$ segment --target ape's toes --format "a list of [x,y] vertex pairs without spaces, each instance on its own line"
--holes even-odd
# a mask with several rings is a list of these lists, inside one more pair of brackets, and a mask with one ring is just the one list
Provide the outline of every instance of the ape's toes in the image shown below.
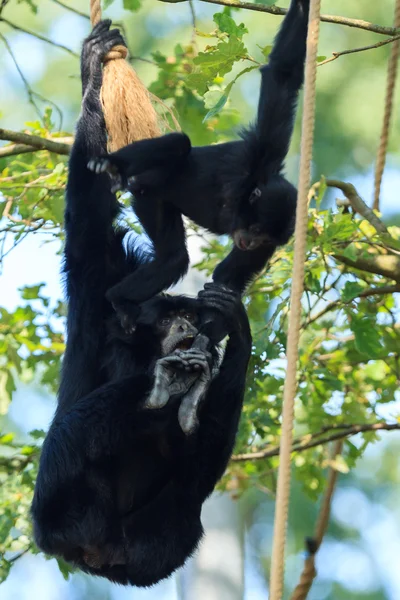
[[88,165],[88,169],[96,173],[97,174],[111,170],[111,165],[109,160],[107,159],[100,158],[98,159],[93,159],[89,161]]

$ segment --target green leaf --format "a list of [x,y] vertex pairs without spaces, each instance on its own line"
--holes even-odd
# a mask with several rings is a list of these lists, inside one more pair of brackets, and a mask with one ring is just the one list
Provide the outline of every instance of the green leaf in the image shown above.
[[123,6],[125,10],[128,10],[133,12],[138,10],[141,6],[141,0],[123,0]]
[[258,46],[260,49],[262,53],[266,60],[269,56],[272,50],[273,46],[271,45],[267,45],[263,47],[259,46]]
[[33,300],[37,299],[40,295],[41,289],[45,284],[46,283],[42,283],[32,286],[26,286],[22,288],[18,289],[21,291],[21,297],[26,300]]
[[68,582],[70,575],[74,573],[74,568],[62,559],[60,558],[56,558],[58,566],[59,569],[64,579]]
[[390,369],[386,363],[382,360],[376,360],[378,361],[371,362],[365,367],[364,372],[365,376],[370,378],[376,381],[380,381],[384,380],[390,371]]
[[105,10],[111,6],[113,4],[114,0],[103,0],[103,9]]
[[214,21],[222,32],[226,33],[230,36],[234,36],[239,39],[241,39],[245,33],[248,33],[248,31],[244,24],[236,25],[234,19],[226,13],[221,12],[214,15]]
[[356,260],[358,255],[356,247],[354,244],[349,244],[342,253],[344,257],[348,258],[349,260],[354,261]]
[[15,437],[15,433],[11,432],[8,433],[1,436],[0,437],[0,444],[3,445],[8,445],[13,441]]
[[341,293],[342,298],[344,302],[349,302],[353,299],[359,296],[360,292],[362,292],[365,288],[365,286],[363,286],[356,282],[351,282],[347,281],[342,290]]
[[320,182],[320,184],[318,188],[318,194],[315,199],[317,208],[319,208],[324,197],[325,193],[327,189],[326,178],[322,175]]
[[210,109],[206,115],[203,120],[203,124],[209,120],[219,113],[223,108],[228,100],[228,96],[225,92],[221,97],[215,106],[211,109]]
[[29,434],[32,438],[36,440],[43,439],[45,438],[46,434],[44,430],[35,429],[31,431],[30,430]]
[[306,275],[305,280],[306,288],[310,291],[317,294],[321,291],[321,285],[319,279],[311,272],[307,272]]
[[350,327],[355,336],[355,344],[358,351],[370,358],[379,358],[382,352],[382,346],[380,336],[377,329],[377,325],[374,320],[353,314],[353,315],[350,321]]
[[213,117],[220,112],[224,107],[229,97],[229,95],[233,87],[236,82],[243,74],[251,71],[259,67],[247,67],[240,72],[227,86],[224,93],[220,98],[213,108],[211,108],[204,118],[202,123],[204,123]]

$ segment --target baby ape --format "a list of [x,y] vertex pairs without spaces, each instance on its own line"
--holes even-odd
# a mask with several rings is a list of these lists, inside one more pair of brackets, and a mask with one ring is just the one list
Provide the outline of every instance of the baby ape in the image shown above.
[[[32,508],[35,541],[44,552],[62,557],[85,571],[124,584],[149,586],[168,576],[182,565],[198,544],[203,532],[200,517],[202,504],[224,471],[232,450],[241,410],[251,339],[246,314],[236,295],[215,284],[209,284],[198,300],[181,297],[159,296],[143,302],[134,334],[124,331],[104,296],[107,289],[147,260],[134,247],[124,253],[122,241],[125,232],[114,226],[118,205],[107,174],[97,177],[86,168],[90,156],[103,153],[106,147],[106,135],[99,98],[102,76],[102,59],[112,47],[123,42],[119,32],[109,30],[110,21],[102,21],[83,45],[81,64],[83,91],[83,107],[71,156],[66,201],[66,229],[65,268],[69,307],[67,323],[67,344],[55,417],[43,446]],[[218,375],[210,379],[217,360],[215,343],[209,355],[190,346],[199,328],[199,316],[203,308],[224,314],[219,320],[230,337]],[[185,371],[185,376],[174,380],[176,365]],[[199,428],[192,430],[198,417]]]
[[139,303],[178,281],[186,272],[188,264],[182,213],[200,225],[217,234],[231,234],[235,245],[232,251],[214,272],[214,280],[225,284],[241,293],[254,275],[262,269],[278,245],[286,243],[293,231],[297,194],[296,189],[281,175],[292,132],[298,93],[303,81],[309,0],[293,0],[278,34],[267,65],[261,68],[262,81],[257,123],[242,134],[242,140],[205,147],[191,147],[189,138],[183,134],[172,134],[155,139],[136,142],[112,154],[89,161],[89,167],[97,173],[109,171],[117,180],[114,190],[128,185],[134,196],[134,210],[154,245],[155,259],[116,285],[107,293],[122,318],[128,308],[124,306],[124,299]]

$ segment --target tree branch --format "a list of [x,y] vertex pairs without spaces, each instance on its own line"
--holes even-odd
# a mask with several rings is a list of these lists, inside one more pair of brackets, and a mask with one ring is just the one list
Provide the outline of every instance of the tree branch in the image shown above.
[[[27,149],[23,149],[23,152],[28,152],[27,146],[34,149],[30,151],[43,150],[48,150],[48,151],[63,155],[67,155],[70,153],[73,137],[61,138],[64,142],[56,141],[38,136],[9,130],[0,128],[0,140],[5,140],[13,142],[17,144],[22,144]],[[9,150],[8,147],[0,149],[0,153],[3,150]],[[15,146],[10,149],[15,151]],[[7,155],[3,153],[2,156]]]
[[364,271],[378,275],[381,275],[400,283],[400,258],[393,255],[377,255],[368,257],[362,256],[358,257],[354,260],[340,254],[333,254],[333,257],[340,262],[358,270]]
[[31,36],[53,46],[61,49],[67,52],[74,57],[79,58],[79,55],[65,45],[57,43],[48,38],[40,34],[21,27],[3,17],[0,17],[0,21],[6,24],[13,29],[21,32]]
[[383,295],[396,293],[400,293],[400,285],[387,285],[374,288],[369,288],[362,291],[348,301],[340,300],[331,301],[319,312],[308,320],[303,327],[306,327],[313,323],[329,312],[336,309],[342,307],[340,306],[349,304],[358,298],[363,298],[375,295]]
[[317,67],[324,65],[337,59],[341,56],[359,52],[366,51],[372,49],[378,48],[387,44],[391,43],[400,39],[400,35],[395,35],[395,36],[371,45],[366,46],[348,50],[337,52],[333,52],[332,56],[318,63]]
[[333,179],[327,179],[325,184],[329,187],[335,187],[341,190],[349,202],[355,212],[356,212],[366,219],[376,230],[379,233],[387,234],[388,230],[384,224],[367,204],[363,200],[358,193],[355,187],[350,183],[345,182]]
[[[379,423],[352,425],[335,425],[330,428],[325,428],[318,433],[305,435],[300,438],[294,440],[292,448],[292,452],[301,452],[333,441],[347,438],[362,432],[367,432],[400,430],[400,423],[395,423],[379,422]],[[231,460],[235,462],[241,462],[251,460],[258,460],[273,457],[279,455],[279,446],[272,446],[256,452],[233,455]],[[334,430],[334,433],[328,433],[329,429]]]
[[[384,35],[393,36],[397,35],[399,33],[398,29],[391,27],[386,27],[374,24],[364,20],[347,18],[347,17],[328,15],[321,15],[321,21],[365,30]],[[263,12],[274,15],[283,16],[287,13],[287,10],[278,7],[274,5],[270,6],[247,2],[242,2],[238,0],[200,0],[207,3],[230,7],[246,9],[252,11]],[[188,0],[159,0],[168,3],[177,3],[186,1]]]

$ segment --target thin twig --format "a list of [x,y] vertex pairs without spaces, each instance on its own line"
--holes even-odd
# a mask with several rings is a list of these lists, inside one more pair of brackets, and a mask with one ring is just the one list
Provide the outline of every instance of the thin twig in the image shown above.
[[323,309],[314,316],[309,318],[303,327],[306,327],[318,320],[323,316],[329,312],[351,303],[358,298],[364,298],[376,295],[385,295],[389,294],[400,293],[400,285],[388,285],[384,286],[365,289],[349,300],[345,301],[341,299],[329,302]]
[[[400,423],[391,423],[384,422],[380,423],[353,425],[333,426],[332,429],[339,430],[324,436],[325,430],[316,434],[309,434],[304,436],[298,440],[294,440],[292,448],[292,452],[300,452],[322,445],[326,444],[332,441],[342,439],[364,432],[388,431],[395,430],[400,430]],[[279,455],[279,446],[273,446],[254,452],[233,455],[231,460],[235,462],[241,462],[251,460],[258,460],[273,457]]]
[[65,9],[69,10],[69,11],[74,13],[79,16],[84,18],[90,20],[90,16],[86,13],[80,11],[66,4],[59,0],[52,0],[54,3],[60,6]]
[[[384,35],[393,36],[397,35],[399,32],[397,28],[377,25],[364,20],[331,15],[321,15],[321,21],[360,29],[373,32]],[[258,12],[262,12],[279,16],[283,16],[287,13],[286,9],[280,8],[274,5],[270,6],[266,6],[261,4],[246,2],[242,2],[238,0],[200,0],[203,2],[212,4],[244,9]],[[185,0],[159,0],[168,3],[173,3],[187,1]]]
[[366,51],[372,49],[378,48],[398,40],[400,40],[400,35],[396,35],[385,40],[383,40],[374,44],[366,46],[348,50],[337,52],[333,52],[332,56],[318,63],[317,66],[319,67],[328,63],[332,62],[337,59],[341,56]]
[[62,112],[58,106],[54,102],[38,93],[33,90],[23,73],[9,44],[5,36],[0,33],[0,38],[3,42],[9,54],[20,77],[26,90],[27,94],[29,103],[33,106],[41,121],[42,119],[42,113],[39,109],[35,101],[35,97],[39,100],[52,106],[56,111],[59,117],[59,131],[62,127],[62,123],[63,117]]
[[78,54],[66,46],[53,41],[50,39],[38,33],[24,28],[19,26],[12,22],[7,19],[0,17],[0,21],[6,24],[13,29],[21,32],[31,36],[55,47],[63,50],[67,52],[74,57],[79,58]]

